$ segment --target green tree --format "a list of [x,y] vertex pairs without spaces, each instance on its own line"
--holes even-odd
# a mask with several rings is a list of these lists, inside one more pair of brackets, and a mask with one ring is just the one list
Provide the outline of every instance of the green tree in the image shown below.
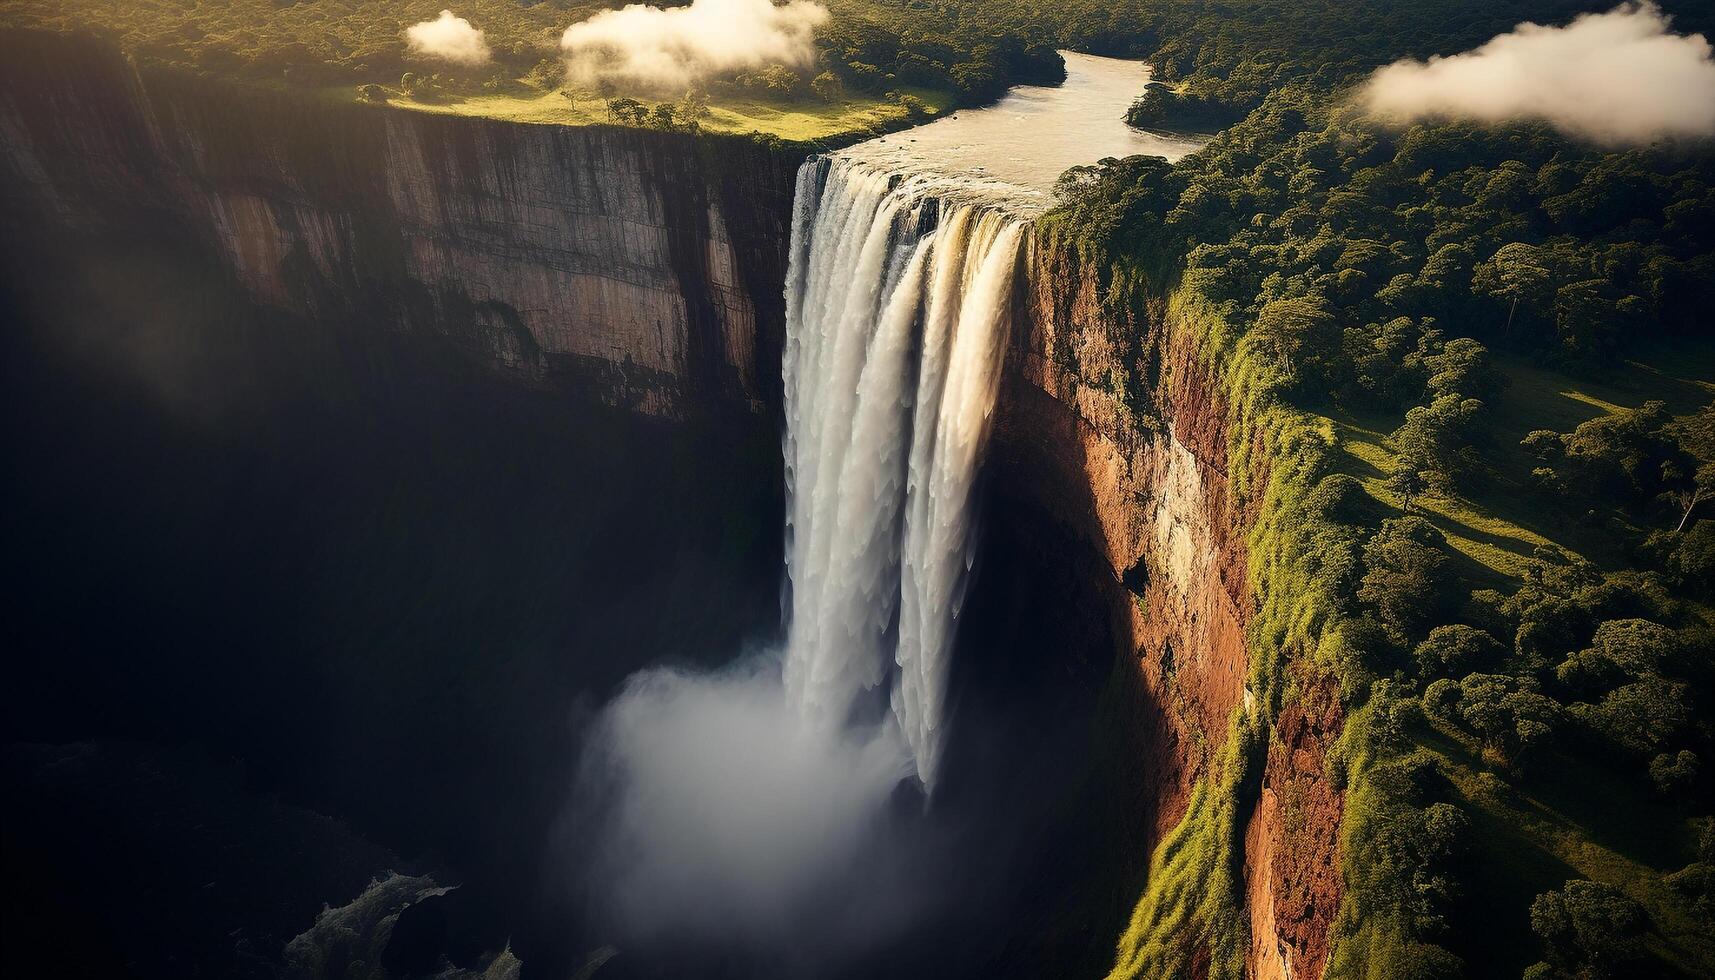
[[1556,291],[1552,307],[1560,357],[1574,365],[1597,366],[1597,360],[1611,354],[1618,343],[1618,334],[1624,327],[1623,308],[1604,294],[1608,283],[1605,279],[1590,279],[1565,284]]
[[777,64],[766,67],[758,76],[763,87],[774,96],[788,99],[797,97],[802,90],[803,80],[800,74],[782,65]]
[[1715,462],[1704,462],[1687,478],[1680,475],[1682,468],[1676,467],[1665,474],[1670,482],[1680,484],[1672,493],[1682,508],[1680,518],[1675,528],[1675,533],[1684,532],[1699,505],[1710,499],[1715,499]]
[[673,108],[677,125],[691,132],[699,132],[703,121],[710,114],[708,94],[706,90],[700,87],[691,87]]
[[1422,696],[1422,701],[1426,714],[1445,720],[1454,720],[1454,715],[1460,695],[1458,680],[1450,677],[1443,677],[1430,682],[1426,687]]
[[1543,940],[1546,962],[1581,980],[1599,980],[1631,976],[1643,958],[1642,940],[1647,921],[1639,904],[1610,885],[1584,880],[1572,880],[1561,889],[1537,895],[1530,908],[1531,928]]
[[1380,619],[1397,642],[1402,642],[1419,628],[1438,619],[1448,603],[1451,579],[1443,534],[1421,518],[1409,516],[1386,520],[1366,544],[1364,550],[1365,572],[1358,593],[1358,599],[1374,606]]
[[1417,461],[1429,483],[1441,491],[1451,493],[1470,480],[1482,467],[1472,444],[1474,435],[1480,431],[1485,407],[1482,401],[1451,393],[1438,396],[1429,404],[1417,406],[1408,411],[1404,421],[1391,437],[1403,455]]
[[1692,719],[1690,690],[1686,682],[1655,676],[1646,676],[1635,681],[1618,686],[1593,703],[1576,703],[1570,709],[1575,717],[1595,731],[1620,746],[1646,757],[1669,748]]
[[1664,570],[1686,587],[1715,591],[1715,520],[1702,519],[1692,522],[1689,528],[1681,533],[1660,532],[1650,538],[1650,545],[1657,554]]
[[669,103],[658,103],[649,110],[647,120],[652,127],[668,130],[677,128],[679,122],[674,104]]
[[1456,338],[1446,342],[1440,350],[1424,357],[1423,362],[1430,375],[1426,385],[1432,396],[1455,395],[1491,400],[1499,395],[1506,382],[1506,377],[1491,366],[1487,349],[1483,345],[1470,338]]
[[1489,633],[1464,624],[1451,624],[1434,627],[1412,653],[1422,678],[1452,677],[1457,678],[1475,670],[1495,667],[1507,653],[1506,648]]
[[1401,498],[1401,512],[1410,514],[1413,502],[1429,489],[1429,482],[1422,470],[1422,465],[1416,460],[1403,455],[1396,458],[1387,481],[1388,490]]
[[1538,461],[1545,464],[1552,464],[1562,457],[1564,446],[1560,434],[1552,430],[1543,429],[1530,431],[1519,443]]
[[1559,681],[1581,696],[1599,695],[1623,683],[1658,674],[1681,657],[1681,640],[1670,628],[1643,618],[1630,618],[1604,621],[1595,628],[1590,647],[1571,655],[1555,669]]
[[949,73],[951,80],[962,96],[970,101],[985,101],[998,95],[1005,89],[1005,85],[995,73],[992,66],[981,63],[968,62],[952,66]]
[[1513,242],[1501,247],[1489,260],[1477,266],[1474,272],[1472,284],[1476,293],[1501,299],[1508,304],[1507,318],[1502,330],[1503,336],[1511,336],[1514,320],[1521,300],[1544,305],[1550,296],[1548,291],[1551,275],[1548,258],[1542,249],[1525,243]]
[[1257,350],[1265,356],[1288,390],[1301,395],[1307,394],[1319,388],[1325,392],[1334,361],[1339,355],[1342,335],[1333,316],[1328,311],[1326,301],[1317,296],[1270,301],[1259,312],[1250,336]]
[[817,98],[830,103],[840,101],[844,94],[843,87],[838,77],[832,71],[824,70],[811,81],[811,90]]
[[613,122],[621,124],[640,125],[648,118],[648,108],[636,99],[620,97],[607,100],[606,105],[606,113]]
[[897,95],[896,101],[905,111],[907,119],[918,120],[925,118],[929,113],[927,105],[920,99],[908,93],[902,93]]
[[1635,409],[1608,413],[1580,424],[1563,438],[1565,465],[1574,482],[1588,488],[1590,493],[1611,497],[1610,503],[1641,505],[1672,489],[1668,482],[1693,469],[1695,464],[1679,446],[1670,428],[1673,418],[1662,401],[1650,400]]
[[1690,750],[1681,750],[1676,753],[1660,753],[1651,760],[1648,768],[1651,779],[1663,794],[1672,795],[1682,794],[1691,789],[1696,783],[1700,767],[1700,760],[1696,753]]
[[1510,769],[1522,771],[1551,744],[1561,713],[1560,704],[1539,692],[1534,679],[1495,674],[1472,673],[1461,680],[1458,707],[1461,718],[1481,740],[1486,755]]

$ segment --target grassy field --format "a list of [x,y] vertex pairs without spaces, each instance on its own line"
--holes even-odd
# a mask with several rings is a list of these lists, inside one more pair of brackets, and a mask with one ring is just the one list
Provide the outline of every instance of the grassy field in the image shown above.
[[[735,134],[760,133],[793,142],[840,142],[875,133],[898,129],[913,122],[904,107],[896,102],[848,93],[848,97],[833,103],[810,100],[787,102],[732,96],[711,99],[708,115],[699,124],[704,131]],[[420,101],[390,92],[389,105],[415,111],[490,118],[520,123],[568,125],[611,123],[604,99],[592,93],[561,90],[544,93],[502,94]],[[920,100],[932,118],[946,111],[954,104],[950,93],[909,87],[902,91]],[[356,100],[356,89],[341,89],[331,94]],[[650,107],[656,103],[640,99]]]
[[[405,37],[410,26],[433,20],[445,5],[438,0],[402,0],[389,4],[353,3],[349,0],[11,0],[0,4],[0,27],[87,33],[105,38],[142,61],[229,82],[260,83],[356,101],[358,86],[383,85],[392,104],[411,109],[533,123],[575,125],[608,121],[602,101],[591,91],[568,98],[547,89],[563,79],[562,35],[568,26],[625,4],[609,0],[467,0],[455,12],[481,33],[487,58],[474,66],[438,59],[412,49]],[[941,60],[917,59],[916,75],[893,75],[893,57],[914,48],[891,25],[936,15],[904,14],[864,0],[833,2],[834,18],[817,31],[822,40],[809,59],[782,58],[803,80],[793,95],[741,87],[733,70],[707,80],[717,91],[703,129],[724,133],[758,132],[790,141],[848,140],[912,122],[900,100],[870,93],[893,89],[921,100],[932,115],[950,109],[958,83],[949,72],[950,64],[976,65],[1000,84],[1026,79],[1025,69],[1006,61],[982,61],[978,54],[995,51],[998,28],[970,27],[971,35],[953,43],[941,34],[927,50]],[[855,53],[844,32],[850,27],[862,38],[863,56],[882,65],[860,64],[874,77],[828,102],[810,95],[810,80],[824,69],[850,81]],[[406,74],[418,75],[446,92],[418,102],[401,92]],[[907,77],[935,89],[905,85]]]
[[[1493,443],[1482,448],[1484,461],[1495,470],[1495,479],[1470,499],[1431,493],[1414,502],[1414,508],[1445,534],[1450,545],[1468,561],[1466,571],[1478,588],[1516,585],[1536,547],[1552,544],[1610,569],[1627,563],[1612,551],[1612,536],[1596,526],[1599,515],[1572,520],[1540,505],[1529,484],[1530,472],[1537,464],[1519,442],[1532,430],[1570,431],[1583,421],[1661,399],[1675,415],[1689,415],[1715,398],[1715,351],[1704,344],[1685,343],[1653,350],[1638,360],[1628,361],[1610,376],[1598,381],[1576,379],[1514,357],[1496,356],[1496,363],[1509,379],[1507,389],[1492,405],[1486,426]],[[1398,416],[1341,411],[1330,414],[1346,455],[1346,470],[1380,501],[1397,508],[1400,502],[1384,485],[1397,449],[1388,436],[1404,420]]]

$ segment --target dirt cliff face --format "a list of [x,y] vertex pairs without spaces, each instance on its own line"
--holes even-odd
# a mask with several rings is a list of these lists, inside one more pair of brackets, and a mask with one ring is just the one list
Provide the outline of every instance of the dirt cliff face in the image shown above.
[[1320,680],[1305,682],[1302,696],[1281,711],[1269,746],[1261,794],[1246,829],[1246,901],[1251,919],[1251,974],[1259,980],[1321,977],[1329,952],[1329,927],[1337,910],[1341,889],[1338,860],[1338,834],[1345,802],[1326,777],[1325,758],[1344,724],[1336,688],[1330,683]]
[[1043,247],[1036,252],[1026,317],[1014,333],[1012,359],[997,423],[997,455],[1005,462],[1009,490],[1028,495],[1095,555],[1119,616],[1119,635],[1143,698],[1148,758],[1138,761],[1154,810],[1143,817],[1154,841],[1181,819],[1190,787],[1205,772],[1226,735],[1229,716],[1244,702],[1249,660],[1245,635],[1251,609],[1243,532],[1250,518],[1229,498],[1226,407],[1189,345],[1176,344],[1159,324],[1117,321],[1102,311],[1100,277],[1066,253]]
[[[1090,616],[1108,620],[1119,666],[1111,683],[1127,708],[1107,736],[1138,749],[1120,793],[1138,801],[1135,853],[1123,857],[1138,881],[1154,845],[1184,817],[1191,787],[1209,772],[1236,712],[1258,707],[1245,682],[1250,672],[1249,630],[1255,609],[1246,536],[1258,515],[1230,487],[1231,409],[1197,346],[1169,323],[1162,308],[1116,317],[1101,300],[1110,283],[1069,250],[1039,242],[999,406],[995,445],[1000,491],[1025,498],[1075,544],[1070,553],[1105,600]],[[1337,840],[1342,798],[1326,780],[1322,758],[1340,732],[1339,700],[1324,686],[1314,687],[1278,717],[1244,843],[1246,896],[1253,940],[1247,969],[1253,977],[1320,977],[1340,888]],[[1250,486],[1265,484],[1266,451],[1255,451]]]
[[0,38],[0,127],[5,227],[16,239],[47,225],[95,235],[115,222],[169,224],[208,243],[256,300],[315,317],[360,319],[384,329],[439,335],[527,383],[564,385],[649,414],[681,418],[693,402],[762,410],[778,385],[787,229],[795,159],[752,143],[628,129],[527,126],[346,104],[322,104],[268,90],[220,87],[192,77],[137,69],[112,49],[86,40],[16,32]]

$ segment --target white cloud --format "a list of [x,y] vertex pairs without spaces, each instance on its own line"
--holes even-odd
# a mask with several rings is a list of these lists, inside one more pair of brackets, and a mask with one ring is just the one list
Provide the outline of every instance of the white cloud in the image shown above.
[[830,16],[825,8],[809,0],[794,0],[778,7],[769,0],[694,0],[688,7],[664,8],[635,4],[597,14],[566,29],[561,42],[572,80],[587,85],[603,80],[638,90],[674,91],[722,72],[755,68],[777,63],[796,66],[812,64],[814,30]]
[[409,47],[414,53],[466,65],[482,65],[490,60],[490,51],[483,31],[474,28],[468,20],[456,16],[449,10],[442,10],[437,19],[419,23],[407,29],[406,34]]
[[1433,118],[1466,119],[1489,123],[1529,119],[1542,119],[1567,134],[1610,145],[1647,143],[1664,137],[1715,136],[1715,66],[1709,42],[1701,35],[1671,34],[1668,19],[1653,2],[1628,3],[1606,13],[1582,15],[1561,28],[1525,23],[1469,52],[1422,62],[1406,59],[1376,71],[1361,96],[1372,114],[1400,121]]

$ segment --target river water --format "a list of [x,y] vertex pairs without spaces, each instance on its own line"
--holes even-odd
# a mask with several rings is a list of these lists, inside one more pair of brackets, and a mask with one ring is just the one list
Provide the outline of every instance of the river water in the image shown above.
[[1152,75],[1146,63],[1063,51],[1068,77],[1061,86],[1018,86],[995,105],[981,109],[965,109],[927,124],[849,147],[838,154],[894,173],[937,174],[975,190],[986,190],[1018,213],[1040,212],[1051,205],[1054,183],[1065,170],[1109,157],[1156,155],[1173,162],[1202,147],[1201,142],[1142,131],[1126,125],[1124,117],[1129,105],[1142,94]]

